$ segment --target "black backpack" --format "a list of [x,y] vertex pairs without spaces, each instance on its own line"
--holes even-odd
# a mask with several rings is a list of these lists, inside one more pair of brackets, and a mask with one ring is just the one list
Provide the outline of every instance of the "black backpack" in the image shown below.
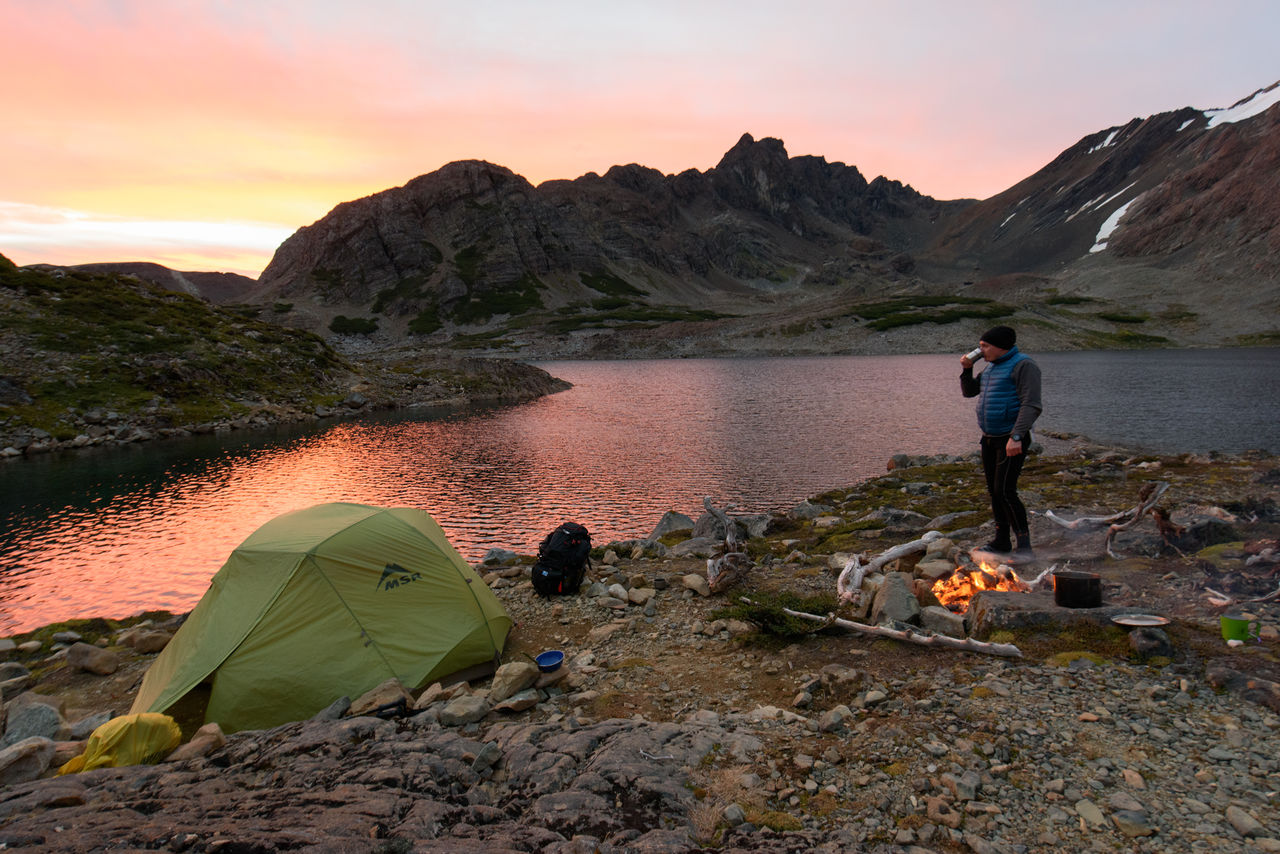
[[589,554],[591,547],[590,534],[586,528],[576,523],[567,522],[560,525],[544,538],[539,547],[537,558],[532,570],[532,580],[535,591],[545,596],[556,595],[569,595],[577,593],[589,564]]

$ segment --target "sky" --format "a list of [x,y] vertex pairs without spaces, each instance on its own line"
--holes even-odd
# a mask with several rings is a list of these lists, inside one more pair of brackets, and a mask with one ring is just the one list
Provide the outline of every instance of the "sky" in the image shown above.
[[881,174],[937,198],[987,198],[1027,177],[1087,134],[1177,107],[1223,108],[1280,79],[1280,2],[1265,0],[779,0],[449,0],[0,0],[0,252],[18,264],[150,260],[181,270],[221,270],[257,276],[284,238],[346,201],[398,186],[457,159],[481,159],[505,166],[535,183],[637,163],[669,173],[712,168],[743,133],[782,139],[791,155],[817,155],[857,167],[869,180]]

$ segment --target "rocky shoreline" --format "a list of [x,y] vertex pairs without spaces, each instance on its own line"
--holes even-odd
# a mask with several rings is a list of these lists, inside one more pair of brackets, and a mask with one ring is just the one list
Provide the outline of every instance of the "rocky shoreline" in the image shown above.
[[[1049,559],[1102,574],[1107,605],[1167,616],[1164,647],[1143,646],[1103,614],[1087,620],[1048,605],[1050,620],[985,631],[988,639],[1018,644],[1022,656],[1011,658],[914,646],[870,635],[822,630],[787,638],[762,636],[747,614],[733,611],[739,592],[829,595],[848,551],[874,555],[942,526],[947,536],[867,580],[865,605],[844,615],[869,621],[892,575],[918,580],[983,540],[982,509],[954,472],[969,462],[902,458],[883,479],[815,498],[784,515],[752,521],[749,576],[728,594],[711,594],[705,579],[716,532],[683,527],[601,549],[594,584],[581,595],[549,602],[531,594],[527,558],[495,552],[479,570],[517,623],[497,677],[403,695],[397,685],[335,705],[310,721],[224,736],[206,731],[164,762],[49,778],[31,768],[66,758],[101,716],[125,711],[137,682],[177,617],[55,627],[14,637],[3,685],[8,716],[0,793],[0,842],[7,850],[659,852],[714,851],[1030,852],[1039,851],[1280,851],[1280,604],[1256,602],[1263,640],[1232,649],[1223,643],[1206,589],[1226,587],[1233,577],[1275,586],[1272,562],[1250,563],[1249,544],[1272,543],[1280,531],[1275,505],[1280,471],[1274,458],[1156,458],[1083,451],[1027,466],[1037,548]],[[1172,483],[1167,502],[1183,532],[1215,530],[1224,540],[1180,553],[1165,547],[1149,519],[1115,539],[1123,559],[1105,557],[1101,531],[1068,530],[1043,511],[1068,507],[1078,516],[1129,506],[1139,486],[1156,478]],[[541,675],[526,657],[548,647],[567,651],[566,667]],[[32,706],[55,731],[45,736],[14,728]]]
[[267,429],[281,425],[356,418],[372,412],[493,403],[518,403],[569,388],[569,384],[534,366],[507,360],[409,355],[396,350],[353,359],[355,372],[345,380],[344,396],[332,405],[305,406],[295,401],[244,401],[244,414],[188,424],[177,424],[157,405],[139,410],[118,410],[98,405],[77,413],[71,421],[76,435],[59,439],[46,430],[19,425],[7,430],[0,421],[0,460],[32,455],[245,430]]

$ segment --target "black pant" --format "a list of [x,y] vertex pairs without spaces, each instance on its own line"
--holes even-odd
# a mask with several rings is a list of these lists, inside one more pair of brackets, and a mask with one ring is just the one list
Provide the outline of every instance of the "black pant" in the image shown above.
[[1006,445],[1009,439],[1008,434],[1001,436],[983,436],[980,443],[983,468],[997,530],[996,542],[1009,542],[1011,532],[1020,540],[1029,544],[1029,528],[1026,509],[1017,494],[1017,484],[1026,456],[1027,440],[1023,441],[1023,453],[1011,457],[1006,454]]

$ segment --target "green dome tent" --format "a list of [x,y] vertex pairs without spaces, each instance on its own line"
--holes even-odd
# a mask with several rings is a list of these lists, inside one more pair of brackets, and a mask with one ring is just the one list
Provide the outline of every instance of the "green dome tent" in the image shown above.
[[439,525],[423,510],[329,503],[282,515],[264,524],[234,550],[184,624],[148,670],[131,712],[165,712],[212,677],[205,720],[218,722],[226,732],[264,728],[312,716],[342,696],[356,697],[393,676],[411,690],[458,671],[497,661],[512,623],[503,606],[449,542]]

